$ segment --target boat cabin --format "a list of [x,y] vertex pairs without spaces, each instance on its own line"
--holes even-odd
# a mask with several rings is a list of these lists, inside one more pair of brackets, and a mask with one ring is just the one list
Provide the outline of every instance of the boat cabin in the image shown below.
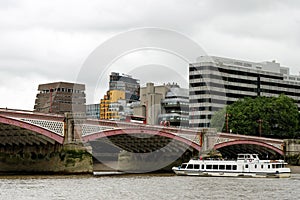
[[253,161],[258,161],[259,159],[258,154],[238,154],[237,160],[250,161],[250,162]]

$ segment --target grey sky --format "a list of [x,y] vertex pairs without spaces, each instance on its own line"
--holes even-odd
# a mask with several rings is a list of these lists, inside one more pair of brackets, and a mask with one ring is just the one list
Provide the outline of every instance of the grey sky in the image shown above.
[[[150,0],[146,1],[136,0],[123,1],[119,0],[93,0],[89,1],[79,0],[0,0],[0,67],[1,71],[0,78],[0,107],[5,107],[27,109],[33,109],[34,101],[38,84],[55,81],[75,81],[81,67],[91,52],[105,41],[119,33],[142,27],[157,27],[169,29],[182,33],[196,42],[210,55],[255,61],[275,60],[285,66],[290,67],[292,74],[298,74],[300,70],[300,2],[296,0],[292,1],[267,0],[263,1],[254,0],[248,1],[230,0],[226,1],[210,0],[166,0],[162,1]],[[125,57],[115,62],[115,69],[122,72],[126,64],[133,64]],[[140,77],[142,83],[151,80],[154,76],[157,80],[165,71],[162,69],[162,73]],[[97,102],[101,97],[101,92],[97,91],[93,98],[88,99],[88,103]],[[132,55],[131,60],[135,57],[143,61],[145,55]],[[99,88],[106,90],[108,86],[102,84]],[[135,71],[137,76],[142,76],[141,71]],[[159,69],[156,64],[152,69]]]

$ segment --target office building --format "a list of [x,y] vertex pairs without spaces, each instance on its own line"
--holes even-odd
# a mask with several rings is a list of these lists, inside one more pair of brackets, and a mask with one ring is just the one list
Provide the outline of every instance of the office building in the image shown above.
[[90,104],[86,105],[86,117],[90,119],[100,119],[100,104]]
[[281,66],[280,64],[274,61],[258,62],[253,62],[218,57],[204,56],[198,58],[197,63],[193,63],[189,65],[189,78],[190,86],[189,90],[190,100],[190,127],[210,127],[210,121],[214,113],[227,105],[231,104],[241,98],[247,97],[268,96],[266,97],[278,96],[284,94],[294,99],[297,103],[299,109],[300,111],[300,76],[294,75],[290,75],[289,68]]
[[125,93],[125,98],[128,102],[137,101],[139,100],[140,85],[140,81],[137,79],[132,78],[132,76],[131,75],[121,74],[114,72],[112,72],[110,76],[109,85],[109,90],[117,90],[124,91]]
[[85,101],[86,103],[85,94],[85,84],[81,84],[64,82],[53,82],[55,83],[40,84],[38,87],[38,93],[36,96],[35,104],[34,108],[34,112],[48,113],[63,114],[67,112],[85,112]]

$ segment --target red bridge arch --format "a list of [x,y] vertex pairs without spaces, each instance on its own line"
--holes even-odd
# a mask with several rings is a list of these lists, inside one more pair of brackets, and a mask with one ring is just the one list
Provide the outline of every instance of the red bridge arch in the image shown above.
[[271,145],[264,142],[255,141],[253,140],[234,140],[236,141],[232,141],[216,144],[214,147],[215,150],[217,150],[221,148],[236,145],[255,145],[259,146],[264,147],[273,151],[283,156],[284,154],[284,152],[282,150],[275,147]]
[[136,128],[126,128],[124,129],[116,129],[104,131],[85,136],[82,137],[83,142],[87,142],[106,137],[128,134],[128,135],[143,134],[156,135],[169,138],[172,139],[182,142],[190,146],[196,150],[200,152],[201,148],[199,145],[192,141],[187,139],[173,134],[162,130],[157,131],[157,130],[144,129]]
[[0,115],[0,123],[18,127],[21,128],[32,131],[38,134],[42,135],[55,141],[59,143],[59,144],[63,144],[64,140],[64,137],[57,134],[48,130],[32,124],[14,119],[10,118]]

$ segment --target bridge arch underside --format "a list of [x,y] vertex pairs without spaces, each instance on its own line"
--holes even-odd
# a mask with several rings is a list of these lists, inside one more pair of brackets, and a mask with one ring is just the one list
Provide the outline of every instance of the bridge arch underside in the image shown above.
[[[38,127],[34,127],[33,125],[28,125],[25,123],[18,123],[22,126],[11,125],[13,124],[0,123],[0,147],[5,148],[5,147],[20,146],[29,146],[50,145],[59,144],[63,141],[58,138],[57,140],[49,137],[46,135],[52,135],[54,134],[46,130]],[[45,135],[38,132],[39,130],[38,129],[42,129],[40,131],[47,132]],[[38,130],[36,131],[35,131],[31,129],[36,129]],[[28,129],[27,125],[28,126],[32,127]]]
[[[163,170],[170,170],[172,166],[181,164],[184,161],[188,161],[192,156],[197,156],[200,148],[197,144],[185,139],[166,132],[160,131],[141,130],[137,129],[123,129],[118,130],[108,131],[96,134],[92,136],[83,138],[85,142],[91,143],[94,160],[94,163],[98,162],[108,166],[109,167],[123,171],[140,172]],[[114,166],[113,162],[118,163]]]
[[120,130],[115,130],[94,134],[88,137],[84,138],[84,141],[88,141],[99,140],[103,141],[109,144],[113,144],[123,150],[133,153],[149,153],[154,152],[159,150],[163,152],[183,152],[188,149],[192,151],[200,151],[200,146],[193,142],[189,140],[172,134],[167,132],[161,131],[146,130],[134,129],[118,129]]
[[214,149],[219,151],[225,159],[226,158],[230,158],[235,159],[237,158],[237,154],[242,153],[247,153],[258,154],[261,160],[262,159],[276,159],[283,158],[284,154],[284,152],[276,147],[273,146],[269,144],[263,142],[253,141],[243,140],[239,140],[237,141],[233,141],[221,143],[214,146]]

